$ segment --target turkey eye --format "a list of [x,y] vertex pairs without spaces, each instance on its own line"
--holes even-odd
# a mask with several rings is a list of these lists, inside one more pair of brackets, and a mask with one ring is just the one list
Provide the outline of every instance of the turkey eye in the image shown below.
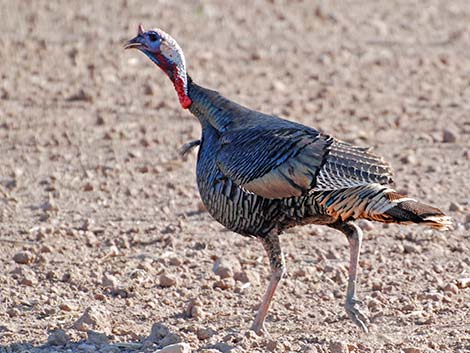
[[150,41],[153,42],[157,41],[158,40],[158,36],[156,34],[152,33],[150,33],[149,36]]

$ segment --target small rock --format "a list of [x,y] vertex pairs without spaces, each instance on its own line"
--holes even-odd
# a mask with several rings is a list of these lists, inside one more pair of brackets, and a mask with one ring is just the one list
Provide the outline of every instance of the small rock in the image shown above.
[[417,348],[412,347],[408,347],[403,349],[404,353],[421,353],[421,350]]
[[465,218],[464,223],[470,223],[470,213],[466,215]]
[[433,293],[429,293],[425,295],[425,298],[434,301],[442,301],[442,300],[444,297],[444,295],[440,293],[434,292]]
[[59,305],[59,308],[64,311],[70,312],[76,310],[77,308],[76,306],[69,302],[65,301]]
[[330,350],[331,353],[348,353],[348,347],[346,343],[341,341],[336,341],[338,342],[331,342],[329,346]]
[[258,273],[254,271],[244,270],[242,271],[236,272],[234,275],[234,279],[242,283],[249,283],[253,285],[258,285],[260,282],[260,278]]
[[84,184],[83,187],[83,191],[88,192],[93,191],[94,189],[93,185],[89,182],[88,182]]
[[213,288],[219,288],[223,290],[226,290],[234,287],[235,283],[234,279],[232,278],[226,278],[215,282],[214,281]]
[[183,262],[182,261],[179,257],[174,256],[174,257],[169,258],[169,264],[173,266],[181,266]]
[[190,300],[185,310],[185,314],[189,317],[196,319],[200,319],[204,317],[206,315],[205,314],[199,301],[195,300]]
[[102,284],[104,287],[112,289],[116,289],[118,286],[118,279],[114,276],[109,274],[105,274],[102,279]]
[[457,282],[457,286],[462,289],[469,287],[470,287],[470,278],[460,278]]
[[265,347],[268,352],[275,352],[278,348],[278,342],[276,340],[272,340],[272,339],[267,342]]
[[454,201],[452,202],[451,202],[449,207],[449,211],[456,212],[463,212],[464,210],[463,206],[458,203]]
[[413,154],[408,154],[404,156],[399,160],[404,164],[406,164],[415,165],[417,162],[416,156]]
[[361,229],[365,231],[372,231],[375,227],[375,225],[370,221],[364,219],[360,219],[362,220],[359,220],[358,224]]
[[98,345],[102,345],[110,343],[109,342],[109,338],[103,333],[91,330],[88,330],[87,333],[87,338],[86,342],[90,344]]
[[150,334],[147,338],[147,342],[148,341],[160,344],[160,343],[163,339],[171,334],[169,328],[166,326],[160,323],[156,323],[152,325],[152,326]]
[[34,256],[30,251],[20,251],[13,256],[13,259],[16,263],[21,264],[29,264],[33,262],[35,257]]
[[10,308],[12,309],[7,310],[7,315],[8,313],[9,317],[17,317],[22,313],[18,310],[20,309],[14,308]]
[[196,332],[197,338],[200,340],[205,340],[213,336],[215,332],[213,329],[209,328],[199,328]]
[[61,329],[57,329],[52,331],[51,331],[47,339],[47,342],[49,345],[58,346],[66,345],[69,341],[69,338],[65,331]]
[[108,316],[104,309],[100,309],[95,307],[87,307],[81,317],[72,325],[76,330],[86,332],[89,330],[96,329],[102,330],[109,327]]
[[23,271],[23,276],[21,277],[20,284],[28,286],[34,286],[38,284],[38,281],[36,275],[33,271]]
[[409,254],[414,253],[421,253],[422,250],[420,246],[408,243],[407,243],[403,245],[404,249],[404,252]]
[[454,131],[449,129],[444,129],[443,131],[442,138],[442,142],[447,143],[454,143],[456,142],[458,138],[458,134]]
[[169,345],[161,349],[156,351],[155,353],[190,353],[191,351],[191,347],[186,343],[176,343],[178,344]]
[[240,263],[239,263],[238,259],[229,257],[225,257],[223,258],[219,258],[215,260],[213,267],[213,272],[217,275],[222,279],[233,277],[234,273],[240,271],[241,269]]
[[454,294],[458,294],[459,290],[459,288],[453,283],[448,283],[443,289],[444,292],[448,292]]
[[159,285],[164,288],[172,287],[173,286],[177,284],[177,278],[172,275],[165,274],[161,274],[159,278]]
[[181,339],[177,334],[173,333],[169,333],[167,336],[162,339],[159,343],[162,346],[166,346],[175,344],[181,342]]

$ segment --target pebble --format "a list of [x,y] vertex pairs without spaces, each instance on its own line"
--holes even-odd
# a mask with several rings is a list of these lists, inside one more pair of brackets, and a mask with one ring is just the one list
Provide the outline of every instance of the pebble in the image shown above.
[[103,333],[91,330],[88,330],[87,333],[87,338],[86,342],[90,344],[98,345],[102,345],[110,343],[109,342],[109,338]]
[[107,288],[114,289],[116,289],[118,286],[118,280],[115,276],[108,274],[104,274],[103,278],[102,279],[102,285]]
[[443,289],[444,292],[448,292],[454,294],[458,294],[459,290],[459,288],[453,283],[448,283]]
[[209,328],[198,328],[196,332],[197,338],[200,340],[205,340],[211,337],[215,334],[215,331],[213,329]]
[[413,347],[407,347],[409,348],[404,348],[403,351],[405,353],[421,353],[421,350],[417,348]]
[[213,268],[213,272],[217,275],[222,279],[228,278],[234,276],[234,273],[241,271],[241,267],[240,263],[238,259],[234,257],[225,257],[223,258],[217,258],[214,263]]
[[422,250],[420,246],[408,243],[407,243],[403,245],[405,254],[406,253],[421,253]]
[[464,223],[470,223],[470,213],[466,215],[465,218]]
[[457,286],[462,289],[469,287],[470,287],[470,278],[460,278],[457,282]]
[[455,131],[448,129],[444,129],[442,135],[442,142],[447,143],[455,143],[458,139],[458,135]]
[[71,303],[66,301],[60,304],[59,307],[62,311],[66,311],[69,312],[73,311],[77,309],[77,307]]
[[204,318],[205,314],[200,303],[196,300],[191,300],[186,308],[185,313],[188,316],[195,319],[199,319]]
[[362,220],[359,220],[358,224],[361,229],[365,231],[371,231],[375,229],[375,224],[374,226],[373,222],[364,219],[360,219]]
[[179,343],[175,344],[169,345],[159,350],[155,351],[155,353],[190,353],[191,351],[191,347],[186,343]]
[[57,329],[52,331],[51,331],[47,339],[47,343],[50,345],[57,346],[65,345],[69,342],[69,338],[65,331],[61,329]]
[[463,212],[464,210],[463,206],[458,203],[454,201],[452,202],[451,202],[449,207],[449,211],[456,212]]
[[100,329],[107,328],[109,325],[107,314],[103,309],[99,309],[95,307],[87,307],[81,317],[72,325],[76,330],[86,332],[92,329]]
[[226,290],[234,287],[235,283],[234,279],[232,278],[224,278],[226,279],[219,280],[215,282],[214,281],[213,288],[219,288],[223,290]]
[[36,274],[32,271],[23,271],[23,275],[20,280],[20,284],[28,286],[34,286],[38,284],[38,279],[36,278]]
[[157,343],[165,337],[170,334],[170,331],[168,327],[160,323],[156,323],[152,325],[150,334],[147,339],[149,341]]
[[253,285],[257,285],[260,284],[260,278],[258,273],[253,271],[244,270],[242,271],[236,272],[234,275],[234,279],[242,283],[249,283]]
[[172,287],[173,286],[177,284],[177,278],[172,275],[165,274],[161,274],[159,278],[159,285],[164,288]]
[[30,251],[20,251],[13,256],[13,259],[16,263],[21,264],[29,264],[33,262],[35,257],[34,256]]
[[335,342],[331,342],[329,346],[330,352],[333,353],[349,353],[348,346],[345,342],[339,341]]

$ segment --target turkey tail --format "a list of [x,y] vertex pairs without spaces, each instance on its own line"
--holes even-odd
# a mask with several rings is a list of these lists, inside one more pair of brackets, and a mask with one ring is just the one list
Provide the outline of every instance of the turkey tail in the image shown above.
[[389,192],[388,197],[398,197],[397,201],[397,205],[391,208],[383,214],[391,217],[396,223],[416,223],[425,225],[437,229],[443,230],[450,229],[452,225],[451,217],[447,216],[439,209],[412,199],[407,198],[404,196],[394,192]]
[[361,186],[331,191],[318,192],[315,196],[320,205],[324,207],[326,212],[331,215],[345,220],[362,218],[387,223],[393,223],[404,224],[415,223],[425,225],[437,229],[443,230],[450,229],[452,225],[451,217],[446,216],[441,210],[420,202],[401,194],[386,186],[374,183]]

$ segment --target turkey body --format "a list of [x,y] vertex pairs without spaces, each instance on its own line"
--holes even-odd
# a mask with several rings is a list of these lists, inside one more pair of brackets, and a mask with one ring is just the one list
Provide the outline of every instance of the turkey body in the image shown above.
[[385,185],[391,183],[392,169],[383,159],[372,154],[366,149],[349,145],[334,139],[310,127],[248,109],[230,101],[216,92],[200,87],[190,81],[189,94],[193,102],[190,111],[199,119],[202,129],[196,171],[198,188],[203,202],[212,217],[232,231],[248,236],[263,237],[272,232],[281,233],[285,228],[309,223],[324,224],[334,223],[339,219],[346,221],[362,217],[386,222],[398,221],[384,212],[394,207],[394,200],[387,195],[393,191]]
[[349,269],[345,308],[350,319],[367,333],[367,318],[360,309],[356,295],[357,275],[362,237],[362,231],[353,221],[360,218],[387,223],[417,223],[439,229],[447,229],[451,224],[451,219],[438,209],[398,193],[390,187],[392,180],[392,169],[388,163],[365,148],[340,141],[313,128],[246,108],[233,102],[216,92],[199,86],[193,82],[187,73],[183,51],[174,39],[160,28],[147,31],[139,24],[137,36],[126,43],[125,49],[139,49],[165,72],[174,85],[181,107],[190,111],[199,120],[202,130],[201,139],[185,145],[184,152],[199,144],[196,173],[197,183],[201,198],[211,216],[227,228],[242,235],[258,238],[267,252],[271,269],[271,277],[252,326],[253,331],[260,334],[265,332],[265,318],[277,287],[285,272],[285,262],[279,236],[285,228],[307,224],[321,224],[343,232],[348,239],[350,252]]

